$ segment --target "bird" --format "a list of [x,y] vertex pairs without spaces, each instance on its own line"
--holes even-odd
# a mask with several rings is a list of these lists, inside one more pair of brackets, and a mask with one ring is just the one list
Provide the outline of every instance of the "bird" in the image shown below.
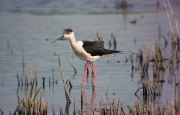
[[92,64],[92,62],[96,61],[98,59],[110,56],[114,55],[112,54],[115,53],[123,52],[121,51],[109,50],[104,48],[104,41],[89,41],[85,40],[81,41],[76,41],[76,39],[74,33],[72,29],[64,29],[63,34],[60,38],[57,39],[53,42],[51,43],[54,43],[59,40],[64,40],[64,38],[67,38],[70,42],[72,48],[76,56],[82,60],[87,61],[87,63],[85,65],[84,77],[81,83],[81,85],[83,85],[86,79],[86,75],[88,67],[89,64],[92,70],[92,72],[95,78],[96,78],[96,73]]

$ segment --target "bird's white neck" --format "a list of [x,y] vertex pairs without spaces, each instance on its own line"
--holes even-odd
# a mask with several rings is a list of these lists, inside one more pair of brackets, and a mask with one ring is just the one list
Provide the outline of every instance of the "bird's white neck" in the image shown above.
[[74,33],[73,33],[68,37],[71,44],[72,44],[76,43],[76,39],[75,38]]

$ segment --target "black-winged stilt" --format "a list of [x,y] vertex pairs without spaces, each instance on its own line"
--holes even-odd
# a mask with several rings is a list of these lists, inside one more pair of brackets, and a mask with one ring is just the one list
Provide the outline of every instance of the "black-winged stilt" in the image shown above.
[[92,62],[96,61],[97,59],[107,57],[113,55],[113,53],[123,52],[121,51],[117,51],[105,49],[103,46],[104,42],[102,41],[76,41],[73,30],[71,29],[65,29],[63,32],[63,36],[58,39],[57,39],[53,42],[52,43],[56,42],[58,40],[62,40],[62,38],[68,38],[72,47],[73,50],[77,57],[78,57],[83,60],[87,61],[85,68],[84,77],[82,82],[82,86],[83,85],[86,79],[86,75],[88,67],[89,64],[91,68],[93,73],[94,77],[96,77],[96,74],[92,64]]

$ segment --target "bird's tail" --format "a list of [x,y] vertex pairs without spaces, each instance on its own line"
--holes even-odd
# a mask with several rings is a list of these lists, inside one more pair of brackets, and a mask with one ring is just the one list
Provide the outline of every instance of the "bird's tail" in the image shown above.
[[119,51],[113,50],[109,50],[110,52],[115,53],[120,53],[124,51]]

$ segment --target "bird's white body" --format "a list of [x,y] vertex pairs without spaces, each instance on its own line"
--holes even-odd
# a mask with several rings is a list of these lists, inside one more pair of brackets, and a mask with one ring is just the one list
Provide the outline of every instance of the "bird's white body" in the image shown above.
[[70,29],[66,29],[63,31],[63,35],[62,37],[58,39],[51,43],[57,42],[55,41],[60,40],[65,37],[66,38],[68,38],[72,47],[73,50],[77,57],[78,57],[83,60],[90,62],[93,62],[100,58],[109,57],[107,56],[111,56],[114,54],[112,53],[117,53],[121,51],[117,51],[109,50],[103,48],[103,43],[105,42],[101,41],[76,41],[74,34],[74,32]]
[[103,56],[91,56],[91,54],[87,53],[82,46],[83,46],[83,42],[81,41],[76,41],[75,36],[74,38],[74,33],[73,32],[66,38],[69,38],[69,40],[71,44],[73,50],[77,57],[78,57],[83,60],[92,62],[97,60],[98,59],[102,57]]

